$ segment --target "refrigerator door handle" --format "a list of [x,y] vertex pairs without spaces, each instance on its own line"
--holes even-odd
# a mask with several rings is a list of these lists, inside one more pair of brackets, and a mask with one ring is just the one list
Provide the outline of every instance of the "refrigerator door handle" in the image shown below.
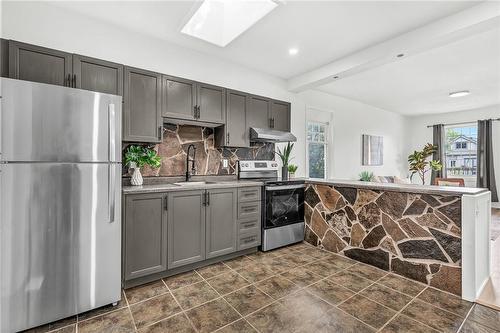
[[116,120],[115,105],[113,104],[109,104],[108,108],[108,112],[109,134],[109,155],[108,157],[110,162],[116,161],[115,160],[115,153],[116,155],[115,146],[116,144],[115,139],[116,133],[115,124]]
[[116,165],[112,164],[107,165],[109,169],[108,178],[108,192],[109,214],[109,223],[115,222],[115,207],[116,177],[115,171],[116,169]]

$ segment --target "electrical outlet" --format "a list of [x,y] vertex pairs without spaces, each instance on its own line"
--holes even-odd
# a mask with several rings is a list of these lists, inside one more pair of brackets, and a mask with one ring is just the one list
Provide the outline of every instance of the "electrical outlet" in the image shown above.
[[223,163],[223,167],[226,168],[228,167],[228,160],[227,159],[223,159],[222,161]]

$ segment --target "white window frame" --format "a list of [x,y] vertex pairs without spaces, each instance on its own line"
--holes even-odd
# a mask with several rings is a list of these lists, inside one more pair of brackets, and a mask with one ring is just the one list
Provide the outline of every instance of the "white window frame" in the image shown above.
[[[471,127],[476,127],[477,129],[477,123],[471,122],[469,123],[462,123],[458,125],[451,125],[445,126],[445,131],[444,135],[446,135],[446,133],[447,129]],[[475,179],[476,175],[474,174],[472,175],[463,175],[457,176],[465,179],[466,183],[466,186],[470,186],[467,183],[468,180]],[[463,141],[461,142],[460,142],[462,147],[462,143],[465,143],[466,148],[456,148],[456,143],[458,143],[459,142],[455,142],[455,149],[450,149],[452,150],[459,151],[464,150],[468,150],[468,143],[467,141]],[[446,175],[447,178],[448,176],[448,171],[449,170],[445,169]],[[445,150],[445,160],[447,157],[447,153]],[[476,173],[477,171],[477,163],[476,165]],[[477,160],[477,156],[476,154],[476,158]],[[452,167],[450,166],[450,168],[454,168]]]
[[330,156],[329,152],[330,124],[329,122],[323,122],[312,120],[306,120],[306,173],[306,177],[309,177],[309,143],[320,143],[322,142],[312,141],[308,139],[308,129],[310,124],[320,125],[325,127],[325,131],[324,152],[325,152],[324,159],[324,179],[329,179],[329,160]]

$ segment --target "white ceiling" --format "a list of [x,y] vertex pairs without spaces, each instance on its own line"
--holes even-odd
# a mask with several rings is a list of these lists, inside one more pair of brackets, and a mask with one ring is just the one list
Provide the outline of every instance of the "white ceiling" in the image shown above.
[[[325,92],[353,99],[387,110],[406,115],[416,115],[434,113],[440,113],[473,109],[485,106],[500,104],[500,26],[499,28],[471,36],[453,43],[371,69],[322,86],[317,89]],[[448,93],[462,90],[470,90],[471,94],[467,96],[458,98],[449,98]]]
[[[79,12],[85,15],[105,21],[129,30],[135,31],[235,62],[260,71],[286,79],[298,75],[372,45],[386,40],[477,4],[471,1],[286,1],[226,47],[222,48],[180,33],[181,29],[196,5],[195,1],[133,1],[115,2],[55,1],[54,5]],[[298,47],[299,55],[289,56],[288,49],[292,47]]]

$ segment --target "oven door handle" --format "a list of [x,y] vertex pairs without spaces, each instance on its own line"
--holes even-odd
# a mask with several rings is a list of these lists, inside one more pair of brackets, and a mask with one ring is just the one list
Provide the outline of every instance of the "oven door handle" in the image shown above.
[[266,186],[265,189],[267,191],[286,190],[292,189],[296,189],[305,188],[305,186],[304,184],[301,184],[297,185],[290,185],[272,186]]

